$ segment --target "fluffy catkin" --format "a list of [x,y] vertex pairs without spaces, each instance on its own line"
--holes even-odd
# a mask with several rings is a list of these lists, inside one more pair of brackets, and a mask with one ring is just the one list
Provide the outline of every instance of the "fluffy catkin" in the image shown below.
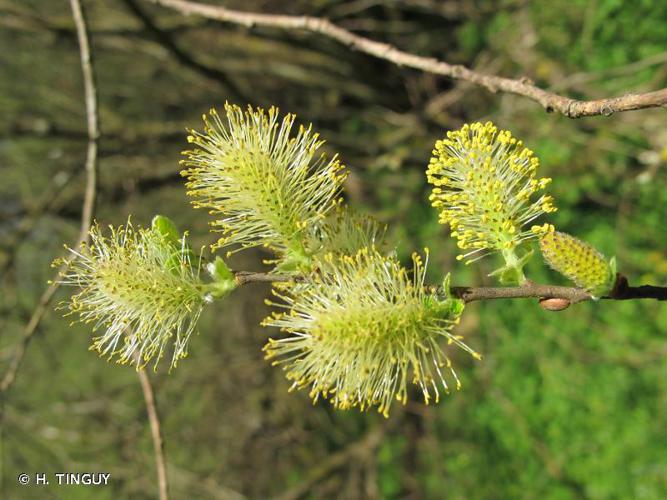
[[199,262],[193,262],[192,252],[185,243],[185,237],[175,243],[154,227],[150,229],[134,228],[129,221],[126,225],[115,228],[110,226],[110,234],[105,236],[97,224],[91,230],[91,244],[83,247],[77,251],[70,249],[78,257],[61,276],[60,283],[77,287],[81,290],[60,306],[77,315],[82,323],[93,324],[93,331],[103,331],[93,338],[91,349],[110,359],[114,358],[120,363],[133,363],[137,354],[139,359],[138,368],[153,360],[157,364],[171,345],[171,366],[175,367],[178,361],[187,356],[188,341],[195,328],[203,306],[209,300],[199,276]]
[[294,128],[295,115],[287,114],[281,120],[277,108],[267,110],[248,108],[245,112],[237,106],[226,104],[222,116],[212,109],[204,119],[204,132],[191,130],[187,140],[196,147],[183,153],[187,158],[181,163],[186,167],[181,174],[187,178],[188,194],[195,198],[194,206],[208,208],[215,217],[213,227],[222,234],[215,247],[246,248],[261,245],[271,249],[282,259],[290,259],[297,263],[308,260],[309,252],[304,243],[311,228],[319,223],[338,205],[341,186],[347,173],[336,157],[329,158],[319,151],[323,142],[310,126]]
[[394,258],[383,256],[373,248],[361,250],[351,256],[330,256],[320,273],[296,293],[290,291],[275,293],[282,301],[270,304],[286,309],[284,313],[275,313],[264,321],[265,325],[279,327],[288,336],[278,339],[270,339],[265,348],[266,358],[283,367],[294,388],[308,388],[314,401],[321,396],[328,399],[338,409],[378,407],[378,411],[387,416],[394,398],[406,403],[408,382],[419,386],[425,402],[439,399],[439,386],[449,392],[445,372],[452,376],[458,389],[460,384],[447,353],[440,345],[441,340],[461,348],[476,357],[481,358],[450,330],[458,323],[464,302],[455,299],[440,300],[424,286],[425,264],[418,255],[413,255],[414,269],[412,277]]
[[458,256],[459,260],[464,259],[471,262],[493,252],[502,252],[509,264],[514,265],[514,249],[522,243],[553,229],[548,225],[527,227],[530,223],[543,214],[556,211],[552,197],[541,193],[550,182],[550,178],[536,178],[539,159],[508,131],[499,129],[490,122],[484,123],[475,122],[463,126],[460,130],[448,132],[445,139],[437,141],[426,173],[428,182],[434,186],[430,198],[433,207],[439,210],[441,223],[450,225],[452,237],[457,238],[459,248],[467,251]]

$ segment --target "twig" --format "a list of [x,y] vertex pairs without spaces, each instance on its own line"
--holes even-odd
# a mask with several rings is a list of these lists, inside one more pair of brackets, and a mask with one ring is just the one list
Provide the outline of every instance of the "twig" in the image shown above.
[[[521,286],[507,287],[451,287],[451,294],[463,300],[467,303],[484,300],[533,298],[544,299],[565,299],[570,305],[595,298],[583,288],[540,284],[529,281]],[[644,285],[634,287],[629,285],[627,279],[623,275],[618,275],[615,287],[608,295],[601,299],[618,300],[653,299],[661,301],[667,300],[667,287]],[[304,276],[266,273],[236,272],[235,278],[238,285],[261,282],[285,282],[302,280]],[[437,290],[439,294],[444,294],[444,290]]]
[[166,465],[164,453],[164,444],[161,431],[161,427],[156,405],[153,388],[145,369],[142,368],[137,370],[141,385],[148,415],[152,438],[154,450],[158,480],[159,492],[159,500],[168,500],[168,486]]
[[[84,86],[88,141],[85,165],[86,181],[79,236],[75,248],[88,241],[96,195],[96,178],[98,141],[100,135],[97,108],[97,93],[91,59],[91,54],[85,18],[79,0],[69,0],[76,29],[80,52],[80,57]],[[59,286],[58,282],[55,278],[41,296],[38,304],[24,330],[21,338],[8,367],[0,383],[0,394],[4,394],[12,386],[28,346],[48,308],[50,302]],[[58,271],[58,276],[74,260],[75,256],[71,253]]]
[[551,298],[564,299],[571,303],[575,303],[592,299],[592,295],[582,288],[537,284],[529,282],[520,286],[512,287],[452,287],[451,291],[453,295],[464,300],[466,303],[483,300],[508,299],[531,298]]
[[292,30],[302,30],[320,34],[337,41],[349,47],[398,65],[473,83],[484,87],[491,92],[504,92],[524,96],[542,105],[548,113],[555,111],[571,118],[602,115],[610,115],[616,112],[667,106],[667,88],[648,93],[630,94],[612,98],[582,101],[559,95],[537,87],[526,79],[512,79],[481,73],[460,65],[453,65],[438,59],[420,56],[400,50],[392,45],[372,40],[355,34],[334,24],[327,19],[307,16],[299,16],[264,14],[238,11],[219,6],[210,5],[184,0],[147,0],[153,3],[173,9],[186,15],[193,14],[216,20],[250,27],[261,26]]
[[288,282],[302,279],[302,277],[297,275],[284,275],[269,273],[241,272],[237,272],[235,275],[235,282],[240,286],[248,283],[257,282],[266,282],[270,283],[277,282]]

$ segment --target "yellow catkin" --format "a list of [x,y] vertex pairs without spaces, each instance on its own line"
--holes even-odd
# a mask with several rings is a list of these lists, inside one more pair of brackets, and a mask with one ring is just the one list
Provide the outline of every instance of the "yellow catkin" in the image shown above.
[[125,226],[110,227],[110,234],[106,234],[95,224],[91,230],[91,244],[72,251],[77,257],[60,278],[61,284],[79,287],[80,291],[60,306],[79,316],[80,322],[93,325],[93,332],[100,331],[93,339],[91,349],[103,356],[123,364],[135,362],[135,357],[139,358],[138,368],[152,360],[156,363],[171,349],[171,367],[175,366],[179,360],[187,356],[188,341],[195,328],[203,306],[209,299],[203,291],[199,263],[185,243],[184,237],[179,241],[170,241],[157,229],[134,228],[129,220]]
[[215,110],[204,116],[204,130],[200,132],[192,130],[187,139],[195,148],[184,152],[182,176],[187,177],[188,195],[195,197],[194,206],[209,209],[215,219],[211,226],[222,234],[215,247],[245,248],[263,245],[281,255],[290,254],[303,258],[307,253],[303,242],[307,228],[314,227],[340,204],[340,188],[348,172],[335,156],[330,158],[320,151],[323,142],[311,127],[294,127],[295,117],[289,113],[280,118],[278,108],[266,110],[249,107],[245,111],[234,105],[226,104],[222,115]]
[[508,131],[499,129],[490,122],[482,123],[465,124],[460,130],[448,132],[446,138],[437,141],[426,173],[428,182],[434,186],[430,196],[431,203],[440,213],[439,223],[449,224],[452,236],[458,240],[458,247],[464,250],[462,259],[473,260],[493,251],[507,252],[512,251],[524,241],[536,238],[537,234],[526,227],[540,215],[556,211],[551,195],[540,193],[550,183],[550,178],[537,178],[536,173],[539,163],[537,157]]

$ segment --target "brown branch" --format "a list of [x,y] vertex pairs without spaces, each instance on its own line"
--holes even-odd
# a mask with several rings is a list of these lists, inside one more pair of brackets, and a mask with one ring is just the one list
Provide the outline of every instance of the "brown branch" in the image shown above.
[[219,6],[210,5],[184,0],[147,0],[153,3],[173,9],[185,15],[193,14],[220,21],[250,27],[261,26],[291,30],[302,30],[323,35],[351,48],[398,65],[473,83],[481,86],[494,93],[499,91],[519,95],[537,102],[549,112],[555,111],[571,118],[602,115],[610,115],[616,112],[667,106],[667,88],[647,93],[629,94],[612,98],[581,101],[556,94],[537,87],[526,79],[512,79],[481,73],[460,65],[453,65],[435,58],[416,55],[400,50],[392,45],[372,40],[358,35],[338,26],[326,19],[316,17],[264,14],[238,11]]
[[270,283],[277,282],[288,282],[302,279],[302,277],[297,275],[284,275],[269,273],[243,272],[237,272],[235,275],[235,281],[239,286],[255,282],[266,282]]
[[[451,287],[451,294],[456,297],[462,299],[467,303],[484,300],[509,299],[561,299],[567,301],[564,306],[593,299],[593,296],[583,288],[540,284],[529,281],[523,285],[510,287]],[[629,285],[627,279],[623,275],[618,275],[616,285],[610,294],[601,299],[618,300],[653,299],[661,301],[667,300],[667,287],[644,285],[634,287]],[[284,275],[269,273],[237,272],[235,278],[238,285],[262,282],[267,283],[296,281],[304,278],[298,275]],[[439,289],[437,293],[444,294],[444,290]]]
[[566,299],[570,304],[592,299],[592,295],[582,288],[537,284],[529,282],[520,286],[512,287],[452,287],[451,291],[453,295],[464,300],[466,303],[483,300],[508,299],[533,298],[548,299]]
[[[145,370],[142,368],[137,370],[140,381],[148,415],[154,450],[158,480],[159,496],[159,500],[168,500],[168,489],[167,472],[164,451],[164,443],[161,431],[161,427],[156,405],[153,388],[149,378]],[[137,360],[137,364],[141,360]]]
[[[86,183],[79,236],[75,248],[88,241],[89,234],[96,197],[98,140],[100,136],[98,116],[97,94],[91,56],[87,27],[84,14],[79,0],[69,0],[76,29],[79,46],[81,67],[83,75],[88,141],[85,165]],[[58,282],[55,278],[43,293],[29,321],[25,327],[22,336],[10,362],[9,366],[0,383],[0,394],[4,394],[12,385],[26,352],[27,348],[48,308],[50,302],[59,286]],[[58,271],[57,276],[68,267],[75,258],[74,254],[69,254]]]

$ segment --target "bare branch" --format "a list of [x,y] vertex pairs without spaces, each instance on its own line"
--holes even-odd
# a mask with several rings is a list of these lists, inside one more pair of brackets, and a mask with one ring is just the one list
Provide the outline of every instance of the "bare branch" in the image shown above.
[[523,285],[514,287],[452,287],[452,294],[464,300],[466,303],[483,300],[508,299],[531,298],[548,298],[566,299],[570,304],[592,299],[592,295],[582,288],[536,284],[529,282]]
[[[154,450],[158,480],[159,496],[159,500],[168,500],[168,486],[166,464],[164,453],[164,442],[162,436],[160,422],[155,401],[154,392],[146,370],[142,368],[137,370],[140,381],[148,415]],[[139,363],[139,358],[136,363]]]
[[292,275],[284,275],[269,273],[241,272],[237,272],[235,275],[235,280],[238,286],[249,283],[256,282],[266,282],[270,283],[277,282],[288,282],[302,279],[302,276]]
[[[96,198],[98,141],[100,135],[98,115],[97,93],[91,59],[91,54],[85,17],[79,0],[69,0],[75,25],[80,52],[80,57],[84,86],[88,141],[85,165],[86,181],[79,236],[75,248],[88,241],[93,212]],[[41,296],[38,304],[24,330],[22,336],[10,362],[9,366],[0,383],[0,394],[4,394],[9,389],[13,383],[28,346],[48,308],[50,302],[59,286],[58,282],[55,278]],[[74,254],[69,254],[56,276],[66,269],[75,258]]]
[[523,96],[541,104],[547,112],[555,111],[571,118],[602,115],[610,115],[616,112],[667,106],[667,88],[652,92],[635,94],[630,93],[617,97],[583,101],[562,96],[537,87],[526,79],[512,79],[481,73],[460,65],[453,65],[438,59],[416,55],[400,50],[392,45],[372,40],[355,34],[325,19],[316,17],[264,14],[238,11],[219,6],[210,5],[184,0],[147,0],[156,4],[173,9],[186,15],[199,15],[207,18],[248,27],[261,26],[290,30],[302,30],[319,34],[337,41],[351,48],[398,65],[473,83],[481,86],[494,93],[499,91]]

